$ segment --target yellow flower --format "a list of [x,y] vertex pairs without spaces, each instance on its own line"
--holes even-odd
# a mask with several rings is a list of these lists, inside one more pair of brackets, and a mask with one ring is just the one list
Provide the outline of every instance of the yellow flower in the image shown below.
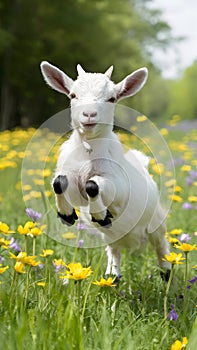
[[180,241],[179,240],[175,238],[169,237],[168,240],[170,244],[174,245],[178,243],[180,243]]
[[109,277],[107,280],[103,278],[99,279],[101,280],[99,281],[92,282],[93,284],[104,287],[110,286],[111,287],[116,286],[116,284],[113,284],[113,280],[112,277]]
[[9,240],[3,239],[5,238],[0,238],[0,247],[1,245],[4,249],[8,249],[11,241]]
[[30,221],[29,221],[25,223],[24,227],[21,225],[18,226],[18,232],[21,234],[26,235],[31,232],[31,229],[35,227],[35,223]]
[[182,192],[182,190],[181,186],[176,185],[174,189],[175,192],[178,193]]
[[167,181],[166,180],[165,185],[166,187],[170,187],[176,185],[176,179],[171,179]]
[[147,120],[147,117],[144,115],[140,116],[139,116],[136,118],[137,122],[143,122]]
[[14,259],[16,259],[17,262],[21,262],[23,264],[29,265],[34,267],[39,265],[42,262],[38,261],[36,261],[34,260],[38,257],[36,256],[27,256],[27,253],[25,252],[20,252],[17,256],[14,254],[10,252],[10,257]]
[[189,202],[193,203],[197,202],[197,196],[189,196],[188,199]]
[[45,257],[47,257],[53,255],[54,251],[55,250],[49,249],[43,249],[43,253],[41,254],[40,255],[40,256]]
[[15,231],[9,230],[9,226],[7,224],[0,221],[0,233],[4,234],[15,233]]
[[161,135],[166,136],[164,135],[168,135],[168,130],[165,128],[161,128],[160,131]]
[[73,232],[68,232],[63,234],[62,233],[62,237],[68,239],[73,239],[77,237]]
[[[4,266],[6,267],[0,267],[0,274],[4,273],[9,267],[10,266]],[[1,266],[1,263],[0,265]]]
[[191,252],[189,251],[197,250],[196,245],[197,244],[192,245],[187,243],[183,243],[179,245],[175,245],[176,248],[185,252]]
[[56,266],[62,266],[66,267],[67,266],[63,260],[61,259],[54,259],[53,262]]
[[190,171],[191,170],[191,166],[189,165],[183,165],[180,170],[186,172]]
[[80,264],[82,263],[71,263],[67,265],[68,271],[66,271],[66,275],[60,276],[60,278],[64,279],[68,279],[81,280],[87,278],[93,272],[91,268],[92,267],[85,268]]
[[179,196],[175,194],[171,195],[169,195],[169,199],[170,199],[175,202],[182,202],[183,199]]
[[47,282],[37,282],[37,285],[40,286],[45,287],[46,283]]
[[22,274],[26,273],[24,270],[25,265],[21,262],[19,261],[18,260],[15,264],[14,268],[17,273]]
[[166,254],[162,260],[170,262],[172,264],[183,264],[182,260],[184,260],[186,259],[182,257],[182,253],[176,254],[178,253],[172,252],[171,251],[169,255]]
[[30,233],[28,234],[35,237],[41,235],[42,234],[42,230],[40,228],[36,227],[32,228],[34,229],[31,229]]
[[171,230],[170,234],[176,235],[180,235],[183,231],[182,229],[174,229],[172,230]]
[[182,350],[188,343],[188,339],[185,337],[183,337],[182,342],[178,340],[177,340],[172,344],[171,349],[172,350]]

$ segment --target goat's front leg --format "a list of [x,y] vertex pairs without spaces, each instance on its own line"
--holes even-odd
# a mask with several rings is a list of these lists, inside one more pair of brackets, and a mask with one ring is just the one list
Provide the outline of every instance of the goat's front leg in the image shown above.
[[112,202],[114,198],[115,190],[113,183],[109,180],[101,177],[102,176],[94,176],[87,181],[86,186],[86,191],[88,198],[90,215],[92,216],[92,221],[98,223],[102,226],[107,226],[107,227],[111,226],[111,218],[113,218],[112,214],[110,212],[107,208]]
[[72,225],[74,224],[76,219],[78,218],[74,209],[70,202],[66,197],[66,191],[68,187],[68,186],[72,186],[71,180],[65,175],[60,175],[56,176],[52,184],[53,184],[53,188],[56,196],[56,205],[58,212],[58,216],[61,220],[63,224]]
[[107,254],[108,260],[107,268],[105,274],[106,277],[110,275],[113,275],[117,277],[118,280],[121,277],[120,272],[120,262],[121,254],[119,249],[112,248],[111,246],[107,246],[106,250]]

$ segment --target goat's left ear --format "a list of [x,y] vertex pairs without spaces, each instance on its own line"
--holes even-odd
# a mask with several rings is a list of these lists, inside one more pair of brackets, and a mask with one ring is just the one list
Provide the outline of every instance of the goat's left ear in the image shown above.
[[144,67],[135,71],[131,74],[129,75],[123,80],[119,83],[115,85],[115,87],[117,94],[117,100],[118,100],[131,96],[135,95],[144,85],[146,82],[148,75],[148,69]]

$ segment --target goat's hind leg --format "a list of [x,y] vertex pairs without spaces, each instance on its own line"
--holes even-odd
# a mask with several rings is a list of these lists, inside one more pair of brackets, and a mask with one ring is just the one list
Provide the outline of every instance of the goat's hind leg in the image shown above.
[[161,276],[163,280],[168,281],[170,273],[171,268],[171,264],[168,261],[164,260],[164,256],[169,254],[170,253],[169,244],[165,236],[166,228],[165,224],[163,223],[156,231],[152,233],[148,233],[150,242],[154,247],[156,251],[158,259],[159,266],[163,269],[165,270],[165,272],[161,272]]
[[114,197],[114,188],[111,182],[110,181],[99,176],[94,176],[87,181],[86,186],[86,192],[88,196],[89,207],[89,211],[92,217],[92,221],[98,223],[102,226],[110,227],[111,225],[111,218],[113,218],[112,214],[111,214],[107,208],[107,204],[112,202],[112,201]]
[[57,215],[61,220],[62,224],[66,224],[69,226],[74,224],[76,219],[78,218],[74,209],[67,199],[66,198],[66,191],[68,187],[69,184],[68,179],[66,175],[58,175],[53,181],[52,185],[56,196],[56,201],[57,211],[58,209]]

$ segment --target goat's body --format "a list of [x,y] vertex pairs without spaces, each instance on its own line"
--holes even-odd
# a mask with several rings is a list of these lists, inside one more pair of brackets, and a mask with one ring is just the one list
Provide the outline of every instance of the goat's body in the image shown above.
[[[154,237],[158,236],[156,246],[160,243],[162,250],[158,255],[160,266],[166,266],[161,257],[168,253],[168,246],[165,242],[165,216],[160,206],[158,190],[156,184],[147,171],[148,158],[138,151],[131,150],[124,154],[123,148],[116,135],[112,132],[102,138],[94,139],[88,141],[93,152],[88,153],[76,131],[73,131],[71,138],[62,145],[55,175],[55,179],[58,175],[66,175],[68,179],[69,184],[65,193],[57,197],[57,205],[59,213],[70,215],[72,211],[68,212],[68,202],[71,210],[77,206],[80,210],[82,220],[86,223],[86,227],[91,231],[92,227],[96,227],[100,232],[105,242],[111,247],[108,251],[108,256],[112,248],[113,255],[119,254],[120,249],[125,248],[129,249],[131,253],[145,247],[147,240],[154,241]],[[112,193],[105,193],[100,183],[101,196],[104,207],[108,209],[113,217],[111,227],[107,228],[101,226],[97,223],[92,222],[91,214],[96,215],[96,209],[99,209],[95,205],[95,213],[90,212],[90,203],[85,188],[87,182],[91,179],[96,179],[109,180],[113,185]],[[112,272],[117,275],[120,273],[119,267],[111,263],[106,272],[108,274]]]
[[74,207],[80,208],[81,215],[89,228],[97,227],[107,245],[108,263],[106,274],[120,275],[120,249],[126,247],[132,252],[144,246],[149,237],[156,250],[160,266],[170,268],[170,264],[162,260],[164,255],[169,253],[168,243],[165,238],[165,217],[159,202],[159,195],[157,187],[147,170],[148,158],[139,151],[130,151],[124,154],[122,145],[113,131],[114,113],[115,102],[123,98],[134,95],[142,88],[147,78],[147,68],[142,68],[127,76],[124,80],[117,84],[113,83],[110,78],[113,67],[109,68],[104,74],[96,73],[87,73],[78,65],[78,79],[74,81],[64,73],[47,62],[42,62],[41,69],[45,80],[54,89],[67,95],[71,100],[71,122],[73,129],[70,139],[63,144],[61,148],[53,185],[56,196],[56,203],[59,216],[63,223],[73,224],[77,218]]

